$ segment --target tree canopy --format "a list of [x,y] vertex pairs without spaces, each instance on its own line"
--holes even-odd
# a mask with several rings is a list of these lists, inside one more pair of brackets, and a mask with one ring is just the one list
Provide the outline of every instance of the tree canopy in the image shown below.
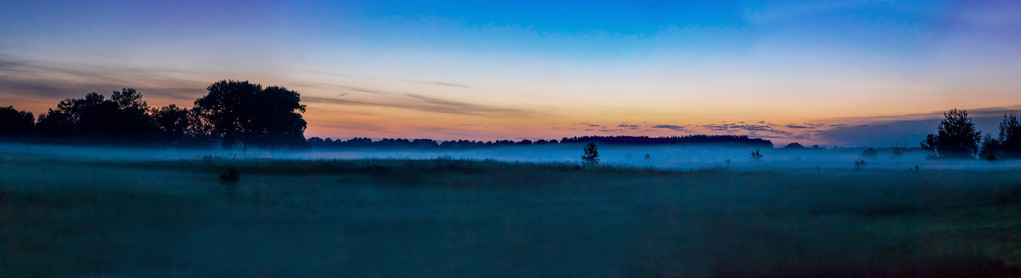
[[5,107],[0,107],[0,136],[7,137],[20,137],[29,135],[33,131],[34,125],[34,115],[30,112],[16,110],[13,106],[9,106]]
[[282,87],[273,86],[263,89],[261,85],[245,81],[221,80],[207,87],[207,94],[195,101],[195,112],[209,124],[211,135],[222,138],[221,146],[228,149],[238,143],[248,146],[268,147],[277,146],[302,146],[306,145],[303,133],[307,124],[300,113],[305,112],[305,106],[300,104],[300,94]]
[[1004,157],[1014,158],[1021,157],[1021,121],[1013,112],[1005,115],[999,126],[999,137],[1000,149]]
[[939,123],[937,134],[929,134],[925,140],[921,143],[921,149],[932,152],[936,157],[955,158],[969,158],[974,156],[978,151],[981,132],[977,131],[966,110],[952,109],[944,114],[944,119]]
[[238,143],[265,148],[285,146],[290,147],[307,147],[304,135],[306,123],[300,114],[305,111],[305,106],[300,104],[300,96],[297,92],[274,86],[263,89],[261,85],[243,81],[222,80],[209,86],[207,94],[195,101],[195,107],[188,109],[172,104],[158,108],[149,106],[137,90],[129,88],[113,91],[109,99],[95,92],[86,94],[83,98],[70,98],[60,101],[57,106],[40,115],[38,121],[33,124],[34,118],[31,113],[16,110],[12,107],[0,107],[0,136],[10,137],[19,133],[62,142],[85,142],[100,143],[105,142],[172,145],[177,146],[208,146],[218,141],[224,147],[232,147]]

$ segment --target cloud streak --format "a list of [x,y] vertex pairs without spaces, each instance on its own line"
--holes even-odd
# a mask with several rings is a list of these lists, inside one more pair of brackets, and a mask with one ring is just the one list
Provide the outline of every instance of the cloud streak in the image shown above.
[[104,67],[72,63],[64,63],[40,61],[18,61],[6,55],[0,55],[0,95],[16,96],[40,99],[51,99],[55,102],[61,99],[79,97],[90,92],[105,93],[127,87],[139,89],[147,98],[156,97],[184,104],[188,104],[204,93],[205,83],[193,80],[169,77],[167,75],[180,72],[164,69],[122,68]]
[[466,89],[472,88],[470,86],[463,84],[456,83],[452,82],[442,81],[428,81],[408,79],[394,78],[370,77],[358,76],[342,74],[337,74],[318,71],[308,71],[310,73],[327,76],[354,79],[368,80],[397,82],[429,85],[447,87]]
[[675,125],[665,124],[661,124],[659,125],[655,125],[650,128],[663,129],[667,129],[675,131],[685,131],[687,127],[688,126]]
[[302,97],[303,101],[310,103],[333,104],[339,105],[356,106],[389,107],[419,111],[437,113],[461,115],[484,116],[511,117],[531,117],[540,115],[543,113],[527,110],[492,106],[442,99],[416,94],[404,94],[402,95],[391,95],[382,100],[376,99],[330,98],[307,96]]

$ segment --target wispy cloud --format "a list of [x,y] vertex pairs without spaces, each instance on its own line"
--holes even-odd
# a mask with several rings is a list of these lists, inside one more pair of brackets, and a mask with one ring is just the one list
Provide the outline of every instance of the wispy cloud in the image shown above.
[[320,71],[308,71],[310,73],[327,76],[351,79],[371,80],[380,81],[386,81],[407,83],[431,85],[436,86],[459,88],[467,89],[472,87],[467,85],[453,82],[443,81],[428,81],[408,79],[394,78],[372,77],[359,76],[324,72]]
[[746,134],[753,137],[770,138],[795,138],[799,136],[787,130],[781,129],[780,125],[761,121],[755,124],[749,124],[744,122],[730,123],[726,122],[713,124],[698,125],[701,127],[713,131],[729,133],[735,133]]
[[315,96],[302,97],[303,101],[311,103],[334,104],[340,105],[357,106],[391,107],[411,110],[438,113],[464,115],[487,116],[514,117],[528,117],[540,115],[543,113],[527,110],[501,107],[477,104],[450,100],[431,97],[418,94],[390,94],[384,98],[362,99],[336,97],[338,98],[315,97]]
[[665,124],[661,124],[659,125],[655,125],[650,128],[664,129],[668,129],[676,131],[685,131],[687,127],[688,126],[677,125]]
[[203,94],[208,80],[201,81],[179,78],[170,76],[181,72],[168,69],[128,67],[105,67],[86,64],[19,60],[7,55],[0,54],[0,95],[13,95],[22,97],[51,99],[55,102],[62,98],[80,97],[89,92],[105,93],[125,87],[136,88],[150,99],[154,97],[184,104],[189,103]]

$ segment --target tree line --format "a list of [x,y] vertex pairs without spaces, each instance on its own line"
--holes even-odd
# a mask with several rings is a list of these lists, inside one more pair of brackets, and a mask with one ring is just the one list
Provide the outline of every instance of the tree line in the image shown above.
[[674,144],[737,144],[771,148],[774,146],[770,140],[758,138],[750,138],[744,135],[689,135],[687,136],[655,137],[641,136],[588,136],[565,138],[561,139],[561,143],[587,143],[591,142],[603,144],[620,145],[651,145]]
[[369,138],[357,137],[347,140],[313,137],[308,140],[310,147],[327,148],[355,148],[359,147],[380,148],[430,148],[459,149],[530,145],[571,144],[595,143],[617,145],[646,145],[669,144],[736,144],[773,147],[769,140],[730,135],[692,135],[677,137],[620,136],[598,136],[564,137],[560,140],[552,139],[548,140],[544,139],[535,140],[523,139],[518,141],[506,140],[487,141],[465,140],[456,140],[438,141],[430,139],[400,139],[386,138],[375,141]]
[[999,125],[999,133],[997,138],[987,134],[983,137],[977,129],[965,110],[952,109],[944,114],[944,119],[939,123],[936,133],[927,135],[926,139],[921,142],[921,149],[931,152],[933,157],[946,158],[974,158],[976,154],[981,158],[991,160],[1007,158],[1021,158],[1021,122],[1015,113],[1005,114]]
[[208,86],[206,94],[194,101],[194,106],[189,109],[172,104],[161,107],[150,107],[137,90],[130,88],[115,91],[108,97],[94,92],[86,94],[83,98],[69,98],[63,100],[36,119],[31,112],[19,111],[12,106],[0,107],[0,135],[6,139],[78,143],[101,143],[187,147],[211,147],[219,144],[222,148],[246,147],[275,148],[284,147],[297,148],[308,147],[303,134],[307,124],[301,116],[306,107],[300,103],[300,93],[277,86],[264,87],[247,81],[221,80]]

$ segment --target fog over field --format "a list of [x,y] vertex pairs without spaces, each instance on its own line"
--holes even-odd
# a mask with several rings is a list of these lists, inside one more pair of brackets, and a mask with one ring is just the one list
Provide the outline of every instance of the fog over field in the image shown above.
[[[605,148],[608,161],[648,163],[667,161],[685,167],[706,167],[676,171],[615,167],[577,167],[567,164],[528,164],[455,159],[411,160],[383,159],[321,160],[317,158],[365,155],[369,152],[242,152],[192,151],[4,145],[0,164],[0,277],[250,277],[254,276],[443,277],[701,277],[1021,277],[1021,223],[1017,222],[1021,200],[1020,176],[1010,163],[965,162],[936,164],[913,152],[896,160],[881,152],[873,161],[878,169],[853,170],[847,161],[857,159],[857,151],[784,152],[770,149],[760,161],[743,158],[747,150],[711,148]],[[469,152],[375,152],[377,157],[496,156],[503,160],[569,160],[578,149],[554,148],[481,149]],[[241,173],[237,184],[223,184],[216,177],[233,166]],[[732,170],[715,162],[733,155]],[[833,167],[817,172],[813,167],[822,161]],[[906,169],[913,163],[923,163],[918,171]],[[642,160],[645,151],[653,157],[650,162]],[[286,160],[256,158],[311,158]]]
[[[854,161],[863,160],[867,163],[860,169],[913,169],[916,165],[921,169],[1021,169],[1021,161],[1013,160],[988,161],[975,159],[969,160],[927,159],[929,153],[916,149],[905,150],[901,155],[895,155],[893,148],[880,148],[874,156],[863,155],[863,148],[802,149],[798,150],[776,149],[761,149],[764,158],[754,161],[750,156],[755,147],[741,146],[668,145],[645,146],[598,145],[600,163],[604,165],[665,169],[697,169],[723,167],[738,170],[800,170],[855,169]],[[445,158],[479,160],[489,159],[508,162],[556,162],[579,163],[584,145],[572,144],[528,146],[513,146],[454,150],[432,149],[385,149],[363,148],[337,149],[314,149],[301,151],[279,150],[235,150],[231,151],[214,149],[158,149],[0,143],[0,153],[40,158],[68,160],[133,161],[195,159],[209,156],[230,159],[295,159],[308,160],[331,159],[426,159]]]

